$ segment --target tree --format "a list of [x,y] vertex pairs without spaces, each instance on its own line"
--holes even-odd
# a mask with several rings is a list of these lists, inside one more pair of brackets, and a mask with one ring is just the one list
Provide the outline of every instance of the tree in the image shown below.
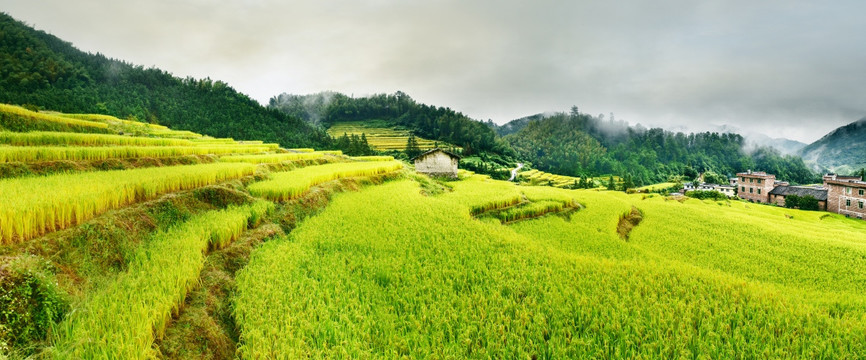
[[615,190],[615,184],[613,176],[611,175],[608,181],[607,186],[607,190]]
[[415,138],[414,134],[410,134],[407,140],[407,144],[406,146],[405,153],[410,159],[422,153],[418,144]]

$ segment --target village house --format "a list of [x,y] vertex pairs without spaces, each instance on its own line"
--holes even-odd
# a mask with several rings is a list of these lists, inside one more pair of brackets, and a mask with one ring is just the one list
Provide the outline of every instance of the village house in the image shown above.
[[723,185],[715,185],[712,189],[723,194],[727,196],[732,197],[736,196],[736,188],[735,186]]
[[417,172],[426,174],[432,176],[440,176],[444,177],[457,178],[458,166],[460,156],[439,148],[435,148],[412,158]]
[[814,198],[818,201],[818,209],[825,211],[827,210],[828,189],[820,187],[798,186],[793,186],[783,185],[781,186],[777,186],[769,192],[769,203],[775,204],[779,206],[785,206],[785,200],[787,196],[795,195],[802,197],[810,196]]
[[831,212],[838,213],[850,217],[855,217],[861,219],[866,219],[866,187],[866,183],[860,177],[840,176],[833,174],[828,174],[823,177],[824,187],[828,189],[827,204],[827,210]]
[[775,175],[764,172],[753,172],[749,169],[747,172],[737,173],[739,190],[738,195],[740,198],[754,202],[763,203],[769,203],[769,192],[775,188],[776,184],[776,180]]

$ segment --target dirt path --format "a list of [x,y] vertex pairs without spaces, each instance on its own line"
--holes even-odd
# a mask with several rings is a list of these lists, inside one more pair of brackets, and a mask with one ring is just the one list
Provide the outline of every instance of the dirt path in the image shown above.
[[508,181],[513,181],[516,177],[519,170],[523,167],[523,163],[518,163],[517,166],[518,164],[517,168],[511,170],[511,176]]

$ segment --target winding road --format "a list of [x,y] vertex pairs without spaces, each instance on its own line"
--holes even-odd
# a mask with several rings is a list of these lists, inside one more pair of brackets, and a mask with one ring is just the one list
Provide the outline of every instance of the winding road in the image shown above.
[[519,170],[523,167],[523,163],[517,163],[517,168],[511,170],[511,176],[508,181],[513,181],[516,177]]

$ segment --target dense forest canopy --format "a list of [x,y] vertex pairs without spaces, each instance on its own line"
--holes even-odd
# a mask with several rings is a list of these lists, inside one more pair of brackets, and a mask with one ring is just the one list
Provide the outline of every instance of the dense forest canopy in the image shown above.
[[520,158],[531,161],[533,165],[544,171],[573,176],[609,174],[630,175],[638,185],[664,181],[674,175],[690,175],[706,172],[731,175],[750,168],[776,174],[778,178],[797,183],[809,183],[817,180],[817,176],[806,167],[801,158],[793,156],[783,156],[776,150],[769,148],[759,148],[750,153],[745,151],[746,144],[742,136],[737,134],[712,132],[685,134],[680,132],[676,133],[657,128],[630,127],[627,123],[581,113],[574,107],[571,112],[530,119],[521,125],[520,129],[503,138],[514,148]]
[[282,94],[271,99],[268,105],[288,114],[306,119],[311,123],[326,128],[335,123],[350,121],[383,120],[390,124],[409,128],[418,136],[461,146],[465,155],[487,152],[502,154],[512,154],[510,147],[499,140],[494,130],[486,125],[450,108],[432,106],[418,103],[405,93],[399,91],[393,94],[379,94],[357,98],[338,93],[330,92],[303,96],[299,95]]
[[162,70],[137,66],[97,54],[85,53],[52,35],[36,30],[0,12],[0,103],[36,105],[40,108],[70,113],[98,113],[162,124],[176,129],[193,131],[217,137],[230,137],[238,139],[259,139],[271,142],[277,142],[286,147],[324,146],[332,142],[326,133],[308,125],[300,119],[262,106],[247,96],[236,91],[224,82],[209,79],[177,78]]

